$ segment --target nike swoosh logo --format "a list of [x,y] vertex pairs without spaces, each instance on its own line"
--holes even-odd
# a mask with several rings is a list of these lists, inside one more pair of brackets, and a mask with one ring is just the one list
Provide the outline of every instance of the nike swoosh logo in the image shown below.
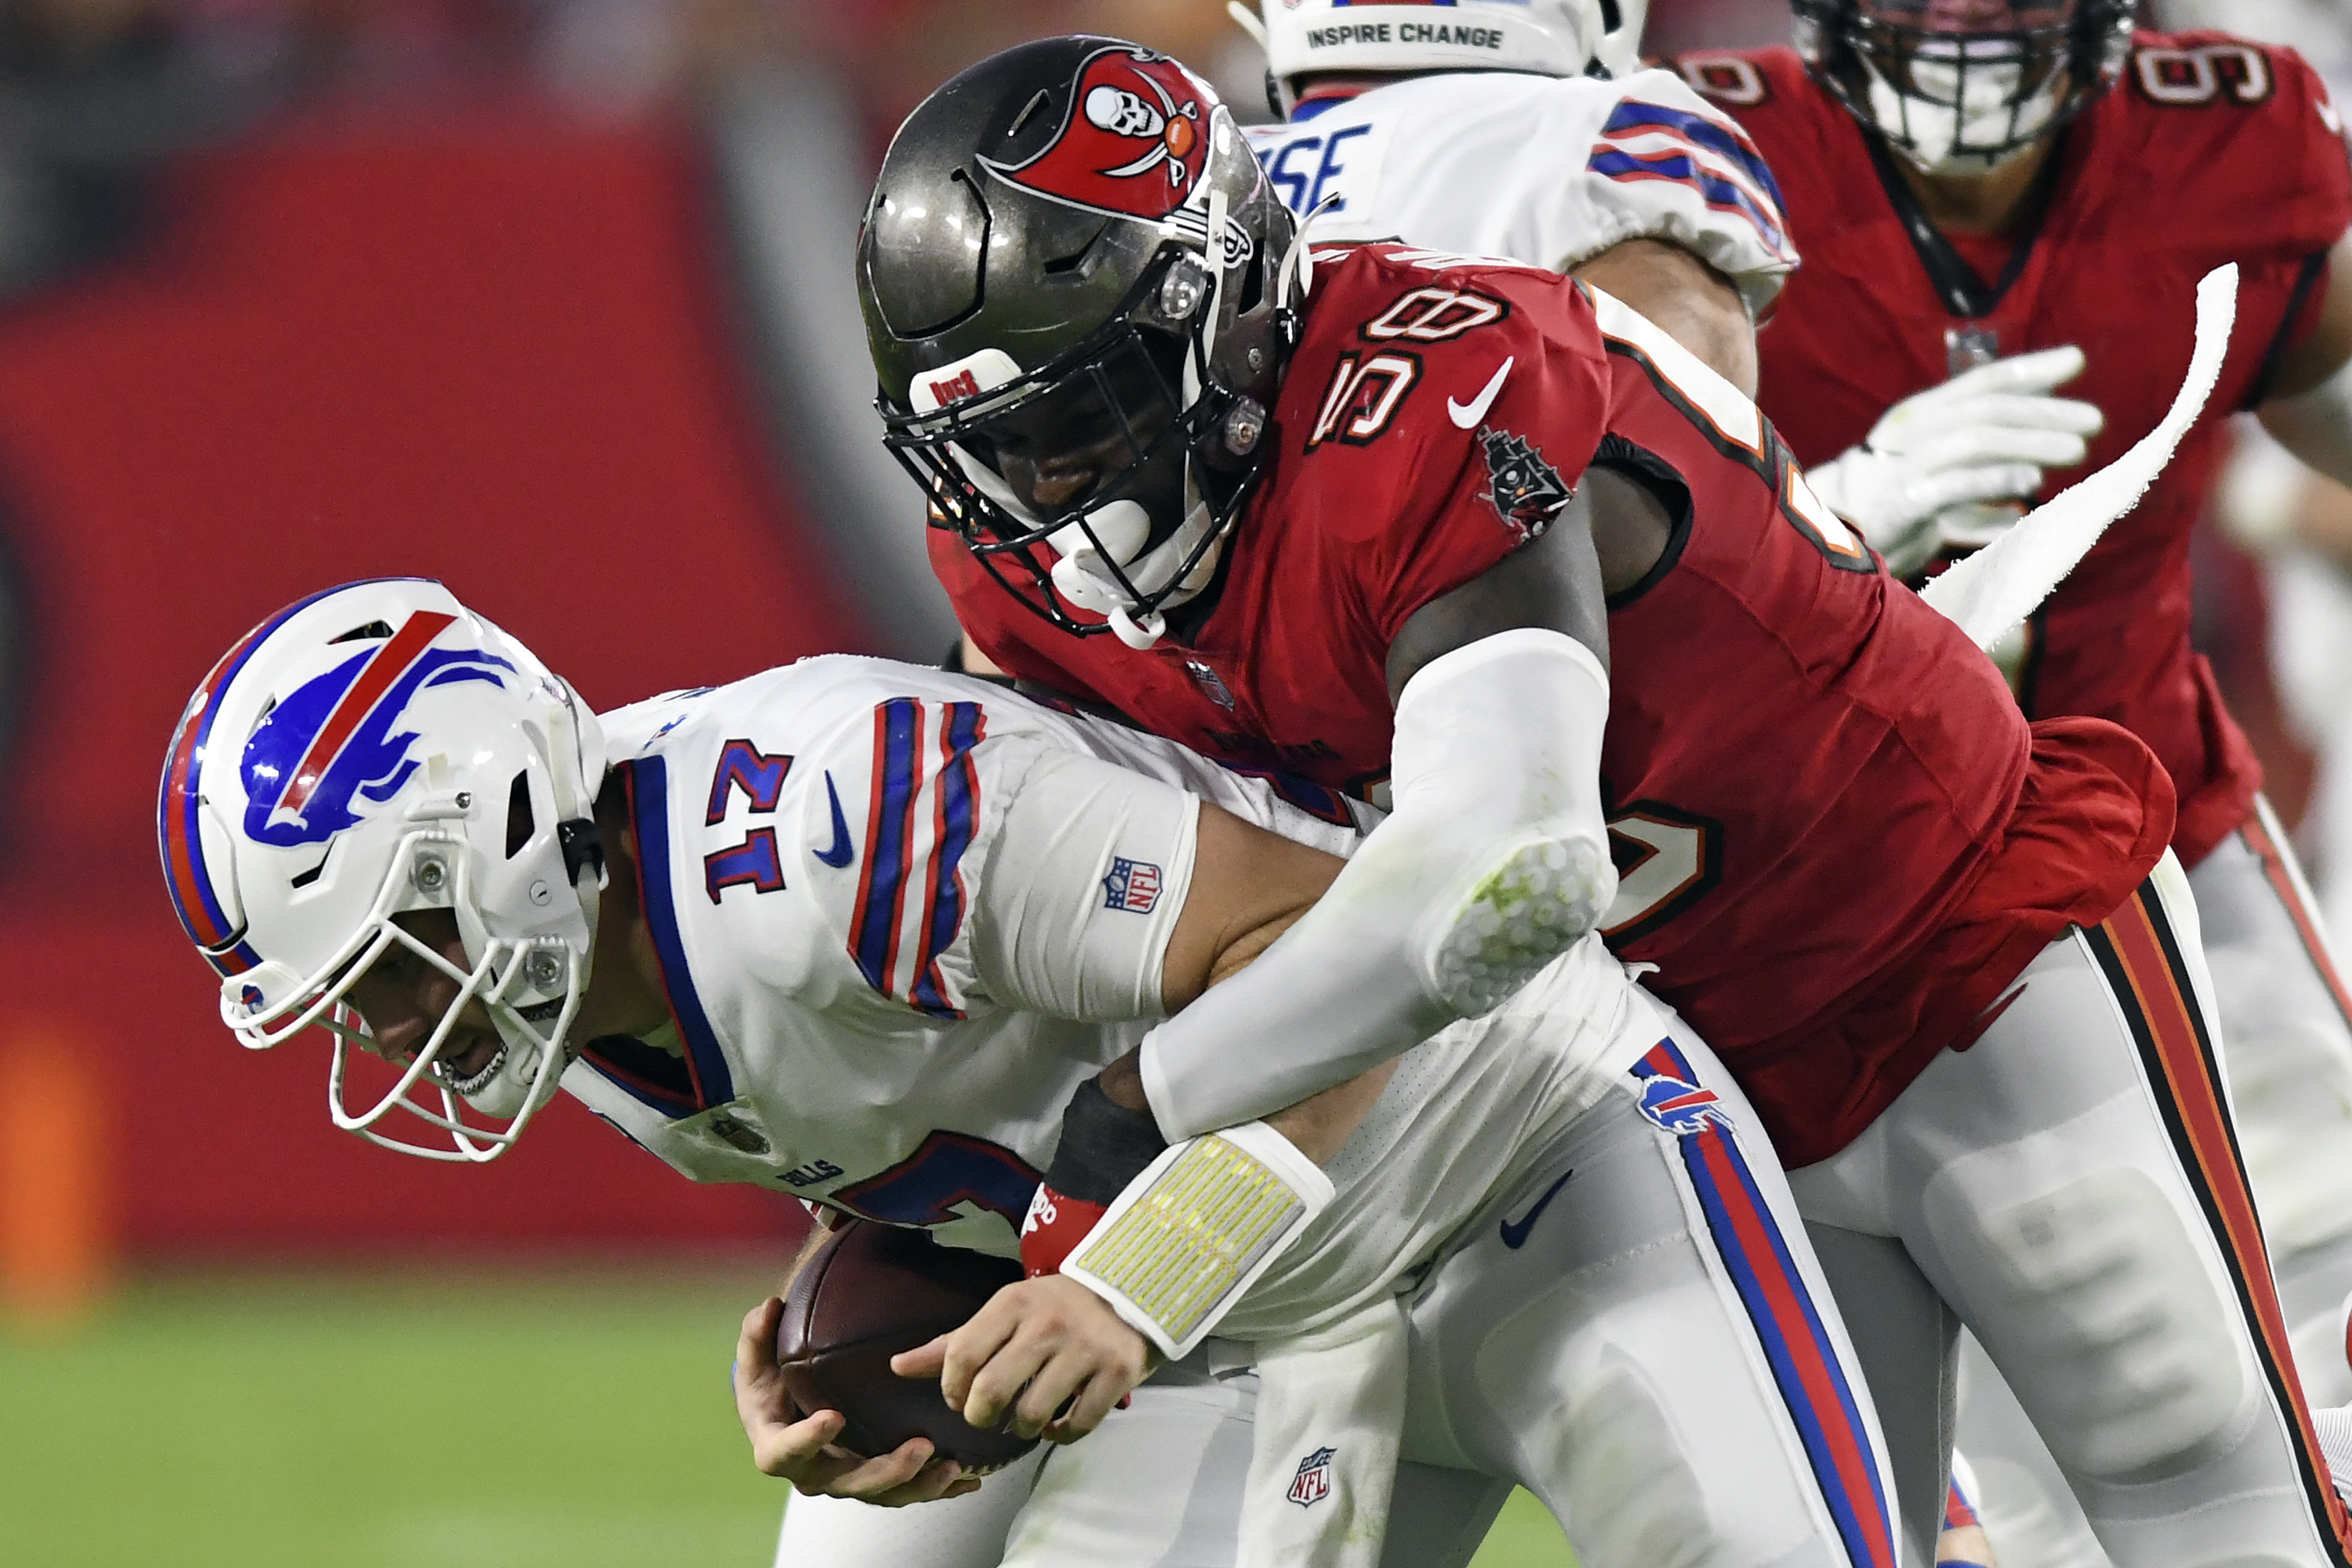
[[1520,1220],[1516,1223],[1506,1220],[1500,1226],[1501,1238],[1507,1248],[1517,1250],[1522,1247],[1536,1223],[1557,1194],[1569,1181],[1573,1173],[1572,1170],[1566,1173],[1547,1189]]
[[1447,403],[1449,416],[1457,427],[1466,430],[1472,429],[1479,424],[1497,395],[1515,363],[1514,356],[1506,359],[1492,378],[1472,402],[1466,405],[1450,397]]
[[828,770],[825,778],[832,819],[833,841],[829,847],[816,852],[816,858],[824,864],[838,868],[848,865],[854,854],[845,816],[834,783]]

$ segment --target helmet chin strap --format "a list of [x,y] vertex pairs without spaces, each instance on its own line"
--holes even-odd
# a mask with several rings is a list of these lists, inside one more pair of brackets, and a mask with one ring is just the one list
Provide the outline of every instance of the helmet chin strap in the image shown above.
[[[1163,609],[1175,607],[1198,595],[1213,577],[1223,543],[1213,544],[1152,609],[1137,617],[1130,593],[1149,595],[1167,585],[1217,521],[1212,510],[1188,485],[1189,510],[1184,523],[1157,547],[1142,548],[1150,529],[1149,513],[1135,500],[1118,500],[1088,513],[1084,526],[1076,523],[1057,531],[1049,541],[1059,555],[1051,574],[1056,590],[1073,605],[1106,616],[1122,644],[1140,651],[1151,648],[1166,631]],[[1128,580],[1124,587],[1109,569],[1116,565]]]

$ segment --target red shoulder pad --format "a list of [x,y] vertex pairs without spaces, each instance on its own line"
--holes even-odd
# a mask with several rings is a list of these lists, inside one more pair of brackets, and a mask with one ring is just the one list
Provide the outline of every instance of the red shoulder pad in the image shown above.
[[2126,160],[2147,179],[2161,180],[2163,222],[2186,226],[2193,238],[2241,258],[2276,254],[2305,256],[2332,246],[2352,225],[2352,158],[2347,158],[2343,122],[2319,76],[2295,52],[2217,32],[2157,33],[2137,32],[2120,82],[2094,111],[2105,158]]
[[1354,552],[1374,619],[1390,637],[1415,608],[1474,576],[1542,531],[1572,489],[1605,434],[1609,392],[1607,358],[1590,300],[1579,285],[1552,272],[1515,263],[1385,244],[1319,252],[1306,334],[1293,361],[1282,413],[1293,483],[1312,495],[1322,530]]
[[1820,95],[1806,89],[1807,68],[1794,50],[1782,46],[1758,49],[1696,50],[1660,60],[1662,68],[1677,71],[1693,89],[1745,121],[1751,112],[1802,111]]

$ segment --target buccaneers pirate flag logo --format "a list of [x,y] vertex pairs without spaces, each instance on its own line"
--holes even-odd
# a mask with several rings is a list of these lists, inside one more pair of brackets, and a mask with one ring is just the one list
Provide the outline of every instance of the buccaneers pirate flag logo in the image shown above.
[[1214,95],[1173,59],[1145,49],[1111,47],[1088,57],[1080,68],[1059,132],[1044,150],[1017,166],[981,159],[992,172],[1013,184],[1088,209],[1151,221],[1168,220],[1192,196],[1207,160]]
[[1477,434],[1488,473],[1487,499],[1504,522],[1524,542],[1539,537],[1571,496],[1571,489],[1559,473],[1526,438],[1482,426]]

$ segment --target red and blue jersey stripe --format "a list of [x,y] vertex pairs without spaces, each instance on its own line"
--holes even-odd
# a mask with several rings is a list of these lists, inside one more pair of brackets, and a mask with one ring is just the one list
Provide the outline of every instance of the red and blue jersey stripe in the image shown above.
[[[1685,1166],[1706,1216],[1718,1254],[1745,1305],[1853,1568],[1895,1568],[1897,1561],[1881,1467],[1854,1393],[1781,1229],[1756,1182],[1726,1114],[1717,1112],[1680,1121],[1677,1140]],[[1696,1088],[1699,1078],[1673,1039],[1661,1041],[1630,1070],[1637,1080],[1667,1079]]]
[[862,872],[850,922],[848,952],[873,990],[933,1016],[953,1019],[966,1016],[941,973],[939,961],[961,931],[967,902],[960,865],[978,829],[982,791],[971,753],[985,737],[985,711],[973,701],[929,705],[914,699],[893,699],[876,708],[872,783]]
[[1783,198],[1768,163],[1745,132],[1723,121],[1694,112],[1629,98],[1618,103],[1590,153],[1588,167],[1593,172],[1621,182],[1665,180],[1690,188],[1711,208],[1745,218],[1771,254],[1793,265],[1797,258],[1788,237]]

